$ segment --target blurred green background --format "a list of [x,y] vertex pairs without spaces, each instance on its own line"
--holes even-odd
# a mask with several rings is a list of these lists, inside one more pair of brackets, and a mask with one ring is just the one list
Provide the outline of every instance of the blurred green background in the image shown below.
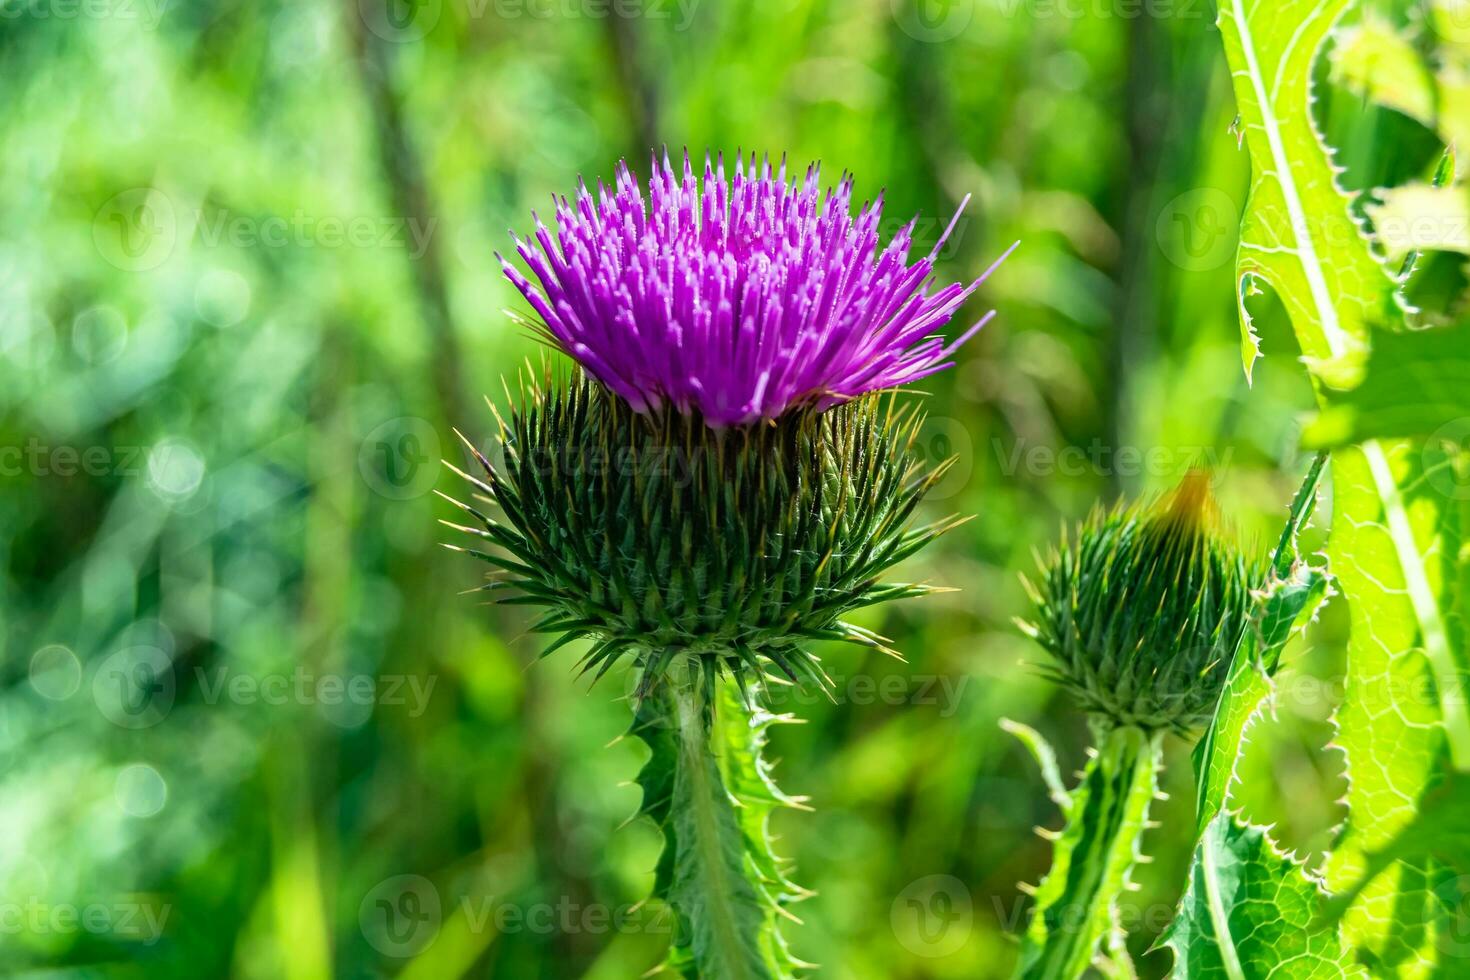
[[[1305,462],[1294,449],[1300,412],[1312,403],[1288,332],[1263,308],[1266,357],[1249,389],[1241,373],[1231,261],[1247,176],[1212,8],[1202,0],[770,0],[344,0],[3,0],[0,4],[0,619],[0,972],[37,978],[637,977],[661,960],[669,922],[644,906],[659,841],[633,814],[641,748],[618,737],[630,720],[620,672],[593,689],[569,676],[575,649],[540,664],[522,610],[480,604],[480,566],[436,547],[450,509],[428,491],[455,482],[435,461],[461,458],[451,425],[480,438],[494,431],[487,406],[536,346],[502,311],[523,308],[492,256],[579,176],[610,178],[620,156],[645,175],[650,146],[767,153],[855,174],[860,200],[886,189],[888,232],[919,212],[918,249],[927,251],[963,196],[973,195],[940,264],[945,280],[974,276],[1017,238],[1023,243],[964,312],[1001,311],[946,374],[929,380],[924,452],[960,459],[927,508],[977,515],[905,571],[961,591],[874,612],[870,625],[895,638],[910,663],[835,648],[825,660],[841,691],[836,704],[789,693],[780,704],[807,720],[773,733],[783,786],[816,808],[776,816],[780,845],[816,895],[787,929],[797,953],[837,978],[1004,977],[1028,908],[1020,886],[1045,872],[1050,848],[1032,829],[1061,823],[1032,761],[997,722],[1014,717],[1051,737],[1068,772],[1082,764],[1086,723],[1024,663],[1040,655],[1014,628],[1033,554],[1097,502],[1167,488],[1196,463],[1213,466],[1222,505],[1244,536],[1269,545]],[[1340,765],[1326,746],[1346,617],[1334,607],[1292,657],[1282,712],[1258,732],[1247,781],[1253,813],[1311,859],[1339,820]],[[1191,837],[1190,747],[1176,739],[1130,922],[1141,974],[1166,973],[1168,953],[1144,954],[1173,907]]]

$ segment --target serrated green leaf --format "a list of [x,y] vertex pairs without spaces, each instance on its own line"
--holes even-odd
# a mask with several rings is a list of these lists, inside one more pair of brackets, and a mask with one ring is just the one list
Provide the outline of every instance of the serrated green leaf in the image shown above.
[[1363,98],[1403,114],[1439,132],[1449,146],[1464,146],[1470,139],[1470,74],[1465,70],[1470,47],[1470,33],[1463,0],[1432,0],[1427,6],[1434,44],[1434,59],[1427,59],[1411,40],[1378,15],[1370,12],[1362,22],[1339,32],[1331,56],[1333,81]]
[[717,760],[710,747],[710,707],[696,693],[704,684],[698,676],[686,686],[675,680],[674,717],[678,757],[673,780],[670,817],[674,830],[674,853],[669,898],[687,931],[679,945],[687,949],[692,976],[725,980],[764,980],[778,975],[763,953],[760,934],[767,918],[755,887],[746,873],[744,841],[733,801],[722,780]]
[[1332,926],[1374,907],[1374,903],[1392,899],[1392,917],[1382,924],[1383,939],[1363,956],[1375,976],[1459,977],[1470,951],[1464,930],[1464,906],[1470,869],[1470,777],[1453,772],[1421,799],[1415,818],[1386,845],[1365,855],[1363,871],[1357,881],[1332,899],[1323,920]]
[[1260,351],[1246,300],[1264,282],[1275,291],[1292,319],[1303,355],[1318,377],[1342,385],[1355,378],[1366,350],[1368,323],[1390,300],[1394,284],[1364,243],[1314,125],[1311,109],[1312,70],[1324,41],[1350,0],[1282,0],[1274,3],[1222,0],[1218,17],[1240,116],[1238,123],[1251,157],[1253,176],[1242,227],[1236,270],[1244,365],[1249,376]]
[[1436,97],[1434,76],[1430,66],[1411,42],[1382,17],[1369,15],[1360,23],[1340,31],[1331,53],[1332,81],[1378,104],[1395,110],[1432,128],[1436,122]]
[[1302,560],[1298,545],[1298,536],[1311,517],[1327,457],[1316,457],[1290,508],[1286,524],[1272,560],[1270,580],[1256,599],[1249,627],[1242,636],[1211,722],[1195,751],[1198,825],[1201,831],[1226,805],[1244,744],[1246,730],[1268,703],[1273,691],[1272,682],[1282,650],[1298,625],[1311,617],[1328,590],[1327,570]]
[[[1338,740],[1348,763],[1348,824],[1326,870],[1330,887],[1347,888],[1364,872],[1365,855],[1385,846],[1412,821],[1420,797],[1444,774],[1446,761],[1459,771],[1470,767],[1470,724],[1464,705],[1465,647],[1446,566],[1459,567],[1458,502],[1423,471],[1425,445],[1406,441],[1371,440],[1333,455],[1334,514],[1330,561],[1351,610],[1352,627]],[[1332,166],[1313,126],[1310,103],[1311,67],[1348,0],[1267,4],[1228,0],[1220,19],[1255,173],[1252,198],[1242,235],[1242,284],[1255,272],[1280,293],[1315,381],[1345,389],[1360,380],[1369,319],[1397,328],[1402,320],[1384,299],[1394,286],[1348,215],[1346,198],[1334,187]],[[1385,975],[1407,975],[1438,960],[1426,930],[1404,932],[1405,907],[1428,908],[1424,896],[1433,879],[1402,863],[1373,881],[1344,919],[1344,934],[1359,958],[1383,964]]]
[[1032,755],[1040,768],[1043,779],[1052,800],[1065,811],[1071,806],[1071,794],[1063,785],[1055,752],[1049,742],[1035,729],[1025,724],[1008,719],[1001,719],[1000,724],[1002,729],[1014,735]]
[[749,707],[732,682],[719,684],[716,718],[719,729],[715,742],[722,780],[737,805],[735,811],[744,846],[743,858],[747,876],[761,897],[764,920],[760,935],[763,954],[781,978],[809,965],[793,956],[777,924],[785,906],[808,897],[809,893],[792,882],[786,875],[786,862],[775,854],[769,827],[770,816],[778,809],[807,809],[804,799],[785,794],[774,781],[771,764],[764,756],[768,730],[774,725],[794,723],[795,719],[787,715],[774,715],[759,704],[760,691],[752,684]]
[[1326,896],[1319,883],[1307,876],[1306,870],[1275,850],[1262,829],[1242,825],[1222,810],[1209,821],[1196,848],[1188,884],[1179,912],[1160,942],[1174,951],[1176,963],[1171,976],[1177,980],[1337,980],[1364,975],[1353,963],[1336,929],[1322,926],[1322,911]]
[[1470,432],[1470,326],[1457,326],[1413,331],[1376,333],[1363,383],[1348,392],[1326,392],[1326,405],[1303,433],[1303,443],[1316,447],[1330,447],[1392,437],[1430,437],[1459,422],[1466,423],[1460,437]]
[[1412,251],[1450,251],[1470,254],[1470,191],[1463,185],[1436,186],[1426,182],[1415,182],[1377,190],[1365,209],[1373,225],[1375,235],[1390,260],[1398,261]]
[[[1052,868],[1036,890],[1034,911],[1025,935],[1015,977],[1030,980],[1070,980],[1084,975],[1098,954],[1100,944],[1119,935],[1116,903],[1128,884],[1130,872],[1139,855],[1139,844],[1150,804],[1157,791],[1156,777],[1161,757],[1162,732],[1146,733],[1133,727],[1119,727],[1107,732],[1065,807],[1066,826],[1054,843]],[[1121,945],[1109,941],[1110,950]]]
[[[1334,515],[1329,557],[1349,604],[1352,631],[1344,698],[1337,717],[1338,743],[1347,755],[1349,820],[1325,871],[1330,888],[1352,888],[1365,874],[1369,855],[1388,846],[1415,818],[1421,797],[1452,765],[1458,769],[1470,756],[1470,725],[1465,717],[1461,533],[1464,502],[1452,499],[1423,472],[1423,445],[1408,441],[1377,441],[1333,453]],[[1434,884],[1419,870],[1401,864],[1363,889],[1358,904],[1343,918],[1346,932],[1370,958],[1399,965],[1386,975],[1409,975],[1438,961],[1439,955],[1427,935],[1405,936],[1398,921],[1404,904],[1424,904]]]
[[[1470,822],[1465,818],[1470,812],[1470,776],[1454,773],[1422,799],[1416,817],[1387,846],[1367,854],[1364,873],[1356,884],[1333,897],[1328,909],[1327,922],[1338,922],[1378,876],[1401,862],[1433,874],[1437,868],[1440,881],[1451,886],[1435,897],[1443,904],[1458,905],[1465,875],[1470,874]],[[1451,931],[1452,923],[1443,923],[1435,944],[1441,949],[1450,949],[1462,955],[1470,955],[1470,949],[1463,936]]]

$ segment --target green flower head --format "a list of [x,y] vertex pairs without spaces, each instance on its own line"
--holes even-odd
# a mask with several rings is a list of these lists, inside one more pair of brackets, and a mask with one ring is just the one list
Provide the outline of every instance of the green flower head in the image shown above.
[[1104,724],[1188,733],[1208,720],[1249,617],[1252,591],[1264,582],[1265,565],[1247,558],[1222,527],[1206,473],[1194,472],[1171,494],[1160,499],[1093,513],[1042,562],[1038,580],[1025,582],[1035,605],[1034,622],[1020,624],[1051,656],[1043,670],[1073,694],[1085,711]]
[[484,473],[472,479],[481,497],[500,506],[503,521],[462,503],[478,527],[458,527],[499,547],[476,555],[500,569],[486,588],[512,590],[506,601],[542,605],[547,611],[532,629],[561,636],[546,652],[575,639],[592,640],[582,666],[600,676],[626,654],[642,668],[641,690],[683,656],[698,657],[712,674],[729,673],[741,681],[770,674],[826,688],[830,683],[806,645],[811,640],[843,640],[891,652],[884,638],[841,618],[856,608],[931,591],[928,586],[878,582],[879,575],[953,525],[952,519],[913,528],[913,510],[946,467],[926,471],[911,450],[919,418],[894,406],[891,398],[870,395],[822,412],[793,412],[769,423],[724,429],[709,427],[698,415],[666,409],[641,413],[604,386],[577,373],[568,384],[544,377],[501,425],[502,466],[475,451]]

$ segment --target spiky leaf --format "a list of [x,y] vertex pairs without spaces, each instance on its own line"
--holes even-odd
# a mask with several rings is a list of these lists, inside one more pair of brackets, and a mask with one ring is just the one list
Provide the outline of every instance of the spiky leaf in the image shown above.
[[1262,829],[1243,825],[1222,810],[1205,827],[1194,856],[1189,883],[1178,914],[1160,942],[1175,952],[1176,961],[1172,976],[1180,980],[1332,980],[1364,976],[1354,965],[1335,930],[1321,928],[1319,922],[1326,895],[1320,884],[1309,877],[1304,869],[1276,851]]
[[[1356,887],[1368,870],[1368,856],[1386,847],[1414,821],[1421,797],[1451,769],[1470,761],[1470,725],[1464,700],[1463,568],[1462,541],[1465,502],[1446,497],[1423,473],[1424,452],[1411,441],[1373,442],[1333,453],[1334,527],[1328,555],[1349,603],[1352,633],[1344,700],[1337,716],[1338,738],[1349,764],[1348,823],[1326,869],[1329,885],[1335,889]],[[1365,947],[1365,957],[1414,969],[1440,961],[1441,953],[1423,931],[1403,932],[1403,908],[1435,904],[1435,869],[1401,862],[1362,889],[1359,903],[1344,919],[1349,936]]]
[[[1424,446],[1412,441],[1371,440],[1333,454],[1334,515],[1329,557],[1353,617],[1345,696],[1338,718],[1339,737],[1349,767],[1348,822],[1326,871],[1330,888],[1348,888],[1365,872],[1366,855],[1383,848],[1411,823],[1421,797],[1446,771],[1470,769],[1470,721],[1465,712],[1465,647],[1458,603],[1461,502],[1437,491],[1421,468]],[[1388,328],[1401,325],[1387,297],[1394,286],[1352,221],[1311,113],[1311,70],[1329,30],[1349,4],[1346,0],[1291,0],[1270,4],[1226,0],[1219,19],[1255,175],[1241,243],[1242,282],[1268,280],[1281,297],[1316,381],[1343,388],[1357,380],[1368,337],[1367,325],[1376,313]],[[1392,924],[1401,907],[1425,907],[1428,870],[1401,863],[1368,886],[1344,921],[1345,934],[1360,958],[1378,961],[1389,974],[1428,969],[1443,958],[1422,933],[1407,935]]]
[[1341,382],[1354,376],[1365,353],[1369,322],[1385,305],[1394,284],[1366,248],[1356,248],[1361,236],[1314,125],[1311,107],[1312,67],[1329,32],[1347,8],[1350,0],[1283,0],[1273,3],[1221,0],[1218,21],[1234,83],[1241,132],[1251,157],[1253,176],[1241,233],[1236,269],[1244,364],[1249,376],[1260,352],[1247,300],[1264,283],[1277,293],[1295,325],[1302,352],[1318,376]]
[[1100,944],[1118,934],[1117,903],[1129,882],[1129,873],[1136,862],[1150,804],[1157,791],[1156,778],[1161,756],[1162,732],[1149,733],[1133,727],[1116,727],[1107,732],[1065,807],[1066,825],[1054,844],[1052,868],[1036,890],[1034,910],[1026,932],[1015,976],[1027,980],[1068,980],[1083,976],[1098,955]]
[[1210,725],[1194,752],[1197,777],[1197,812],[1200,831],[1226,805],[1243,749],[1246,730],[1268,703],[1273,693],[1272,682],[1283,648],[1299,624],[1312,615],[1329,590],[1326,570],[1303,559],[1298,544],[1299,534],[1311,517],[1326,461],[1325,455],[1316,457],[1291,505],[1287,521],[1271,563],[1271,574],[1264,588],[1254,597],[1249,628],[1243,632]]

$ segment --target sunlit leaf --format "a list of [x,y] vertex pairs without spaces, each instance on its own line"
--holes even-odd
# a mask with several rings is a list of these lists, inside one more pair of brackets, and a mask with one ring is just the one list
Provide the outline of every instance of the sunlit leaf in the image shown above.
[[1196,849],[1188,886],[1178,914],[1160,943],[1174,950],[1176,961],[1172,976],[1179,980],[1254,980],[1268,977],[1295,980],[1332,980],[1362,976],[1335,930],[1319,925],[1326,894],[1301,866],[1276,850],[1262,829],[1243,825],[1229,814],[1221,811],[1208,823]]
[[[1383,848],[1412,821],[1422,794],[1442,775],[1446,760],[1456,768],[1470,767],[1470,726],[1463,695],[1464,642],[1453,588],[1460,559],[1459,502],[1424,478],[1422,442],[1370,440],[1333,454],[1334,514],[1329,561],[1350,607],[1352,625],[1344,700],[1336,719],[1348,767],[1348,821],[1326,871],[1329,887],[1345,888],[1362,875],[1367,854]],[[1347,2],[1256,4],[1232,0],[1221,9],[1221,24],[1255,176],[1241,247],[1242,285],[1263,278],[1280,294],[1315,381],[1342,388],[1359,380],[1371,319],[1396,322],[1383,297],[1394,285],[1349,216],[1345,196],[1335,187],[1333,166],[1311,120],[1311,67]],[[1407,935],[1393,924],[1401,906],[1426,907],[1426,876],[1403,864],[1377,878],[1342,922],[1359,958],[1385,963],[1390,974],[1432,963],[1439,957],[1424,929]]]
[[1304,443],[1318,447],[1349,444],[1379,438],[1435,436],[1461,438],[1470,434],[1470,326],[1393,333],[1384,331],[1376,335],[1363,383],[1348,392],[1327,391],[1325,407],[1304,433]]
[[[1465,876],[1470,875],[1470,823],[1465,819],[1470,810],[1470,777],[1456,773],[1425,796],[1415,819],[1384,847],[1368,855],[1364,874],[1354,886],[1333,897],[1328,909],[1329,919],[1336,922],[1379,876],[1401,862],[1406,862],[1413,868],[1439,868],[1435,899],[1443,903],[1458,905],[1467,884]],[[1461,922],[1444,925],[1436,940],[1437,947],[1448,952],[1470,954],[1465,937],[1456,931]]]
[[1409,37],[1397,30],[1382,17],[1372,13],[1339,33],[1331,52],[1332,81],[1374,103],[1399,112],[1442,134],[1449,146],[1464,146],[1470,138],[1470,76],[1465,61],[1470,49],[1470,35],[1465,18],[1470,11],[1461,0],[1435,0],[1429,6],[1434,29],[1434,58],[1427,58]]
[[[1349,820],[1325,871],[1330,888],[1354,886],[1364,873],[1368,855],[1389,845],[1415,818],[1421,796],[1444,774],[1446,765],[1461,766],[1470,752],[1464,697],[1464,642],[1459,568],[1464,501],[1453,500],[1424,470],[1425,446],[1412,440],[1372,441],[1333,453],[1334,517],[1328,557],[1349,604],[1352,631],[1344,698],[1337,717],[1337,743],[1347,755]],[[1408,966],[1434,963],[1440,955],[1424,933],[1405,934],[1403,906],[1425,904],[1433,887],[1428,870],[1400,864],[1364,890],[1358,905],[1343,919],[1349,936],[1382,961]]]
[[1246,299],[1264,284],[1276,291],[1292,320],[1303,355],[1319,378],[1338,385],[1354,380],[1366,351],[1368,323],[1385,305],[1394,283],[1365,245],[1313,122],[1311,83],[1313,65],[1330,30],[1349,4],[1346,0],[1291,0],[1273,4],[1228,0],[1220,5],[1219,23],[1232,76],[1243,137],[1251,157],[1253,175],[1237,256],[1237,286],[1246,372],[1250,375],[1260,351]]
[[1373,223],[1375,234],[1389,257],[1396,261],[1413,250],[1470,252],[1470,192],[1463,186],[1435,186],[1425,183],[1413,183],[1398,187],[1381,189],[1375,193],[1376,200],[1368,204],[1366,210]]
[[1250,626],[1242,636],[1214,717],[1195,753],[1197,780],[1197,818],[1200,830],[1225,808],[1244,746],[1247,729],[1267,705],[1273,692],[1272,681],[1283,649],[1298,624],[1311,617],[1328,590],[1328,575],[1322,567],[1305,560],[1299,553],[1298,536],[1311,517],[1326,459],[1320,455],[1313,463],[1291,506],[1287,522],[1273,558],[1271,575],[1253,610]]
[[1435,81],[1430,66],[1409,40],[1380,17],[1368,16],[1362,22],[1339,32],[1331,53],[1332,80],[1382,106],[1394,109],[1431,127],[1435,125],[1436,109]]

